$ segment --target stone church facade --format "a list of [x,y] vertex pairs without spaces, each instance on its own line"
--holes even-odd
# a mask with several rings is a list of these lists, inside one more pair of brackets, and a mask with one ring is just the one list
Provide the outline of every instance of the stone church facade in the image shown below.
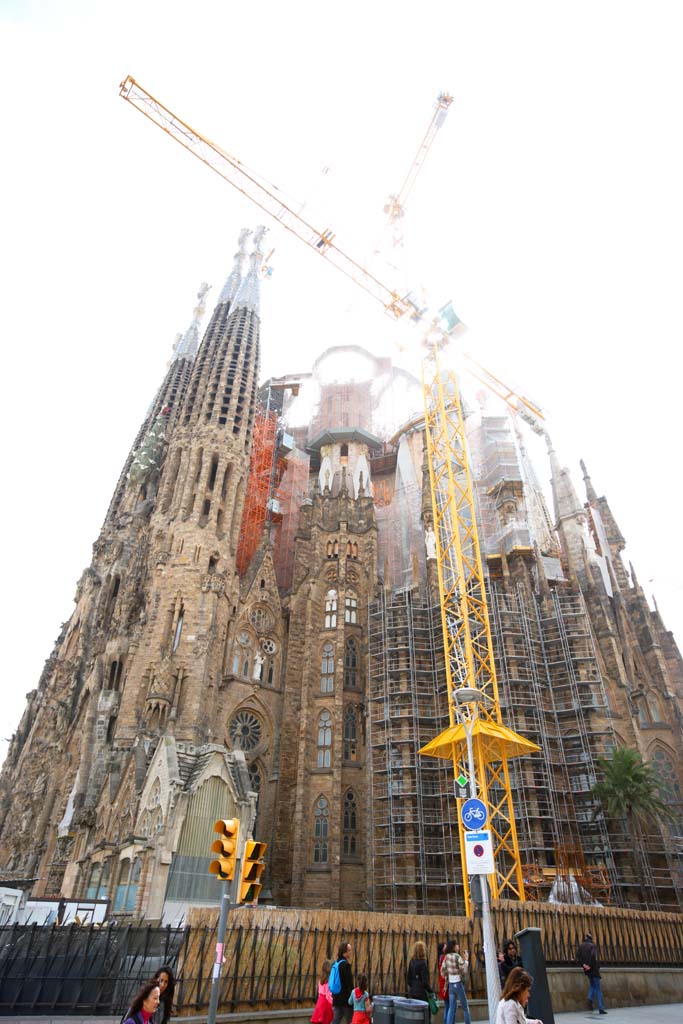
[[[249,833],[268,843],[264,896],[279,904],[437,912],[462,910],[455,804],[448,765],[418,757],[417,750],[447,722],[436,567],[429,535],[432,521],[418,381],[357,345],[325,351],[309,373],[259,383],[261,228],[251,241],[242,231],[235,262],[199,344],[205,289],[121,473],[89,566],[78,583],[74,606],[16,730],[0,778],[0,867],[5,884],[20,884],[35,894],[109,899],[111,917],[177,921],[190,906],[217,903],[219,886],[207,871],[214,819],[238,816]],[[542,746],[541,754],[514,763],[516,821],[530,890],[539,897],[682,909],[683,889],[683,668],[676,643],[620,558],[625,543],[607,501],[598,497],[584,468],[584,502],[549,445],[553,514],[548,509],[523,442],[504,417],[471,408],[468,427],[503,711],[506,723]],[[623,825],[595,815],[590,790],[599,775],[599,761],[619,745],[635,746],[657,768],[662,792],[677,818],[629,837]],[[273,452],[272,484],[262,536],[241,574],[236,566],[244,534],[255,422],[265,409],[278,412],[282,457]]]

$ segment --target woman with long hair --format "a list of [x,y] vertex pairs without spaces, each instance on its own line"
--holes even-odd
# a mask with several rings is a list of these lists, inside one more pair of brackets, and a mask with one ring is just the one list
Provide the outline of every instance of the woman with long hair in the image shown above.
[[150,1019],[154,1014],[159,1006],[160,996],[159,984],[155,978],[143,984],[132,1001],[124,1024],[149,1024]]
[[471,1017],[463,979],[469,970],[469,951],[464,951],[464,957],[460,955],[459,944],[457,940],[448,940],[446,947],[446,951],[441,968],[441,975],[447,981],[449,997],[446,1024],[455,1024],[458,1001],[462,1005],[465,1024],[471,1024]]
[[406,974],[408,989],[408,997],[426,1002],[428,1001],[428,993],[432,992],[429,975],[425,942],[417,941],[414,945]]
[[528,1002],[533,981],[532,977],[521,967],[514,967],[510,972],[504,986],[501,999],[498,1005],[495,1024],[543,1024],[542,1020],[527,1018],[525,1013]]
[[168,966],[164,964],[156,973],[153,980],[156,980],[160,990],[160,998],[159,1009],[155,1017],[155,1024],[167,1024],[171,1016],[175,989],[175,979],[172,969]]

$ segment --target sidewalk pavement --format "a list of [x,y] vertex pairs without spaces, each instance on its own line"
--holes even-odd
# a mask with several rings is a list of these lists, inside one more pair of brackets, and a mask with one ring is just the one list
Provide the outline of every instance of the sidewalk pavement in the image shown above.
[[612,1008],[606,1002],[607,1016],[602,1016],[596,1011],[590,1011],[586,1008],[571,1012],[554,1014],[555,1024],[586,1024],[586,1022],[605,1022],[605,1024],[683,1024],[683,1003]]

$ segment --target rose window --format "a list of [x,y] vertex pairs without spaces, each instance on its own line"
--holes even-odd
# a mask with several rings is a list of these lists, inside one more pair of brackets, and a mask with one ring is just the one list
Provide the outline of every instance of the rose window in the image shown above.
[[272,618],[268,610],[263,607],[256,607],[251,610],[249,614],[249,618],[252,625],[260,632],[268,630],[272,625]]
[[261,647],[264,652],[269,655],[273,655],[276,650],[276,646],[275,641],[270,638],[263,638],[261,641]]
[[262,732],[260,720],[250,711],[239,711],[233,718],[229,727],[229,734],[235,746],[244,751],[250,751],[256,748],[260,741]]

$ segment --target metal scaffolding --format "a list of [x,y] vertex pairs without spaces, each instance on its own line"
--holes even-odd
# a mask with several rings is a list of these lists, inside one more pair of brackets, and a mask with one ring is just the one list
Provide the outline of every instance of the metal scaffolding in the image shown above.
[[418,748],[447,725],[445,682],[439,606],[430,606],[418,590],[407,588],[390,593],[383,590],[369,608],[369,643],[368,744],[372,766],[372,905],[374,909],[398,912],[462,913],[464,909],[456,812],[450,764],[417,755]]

